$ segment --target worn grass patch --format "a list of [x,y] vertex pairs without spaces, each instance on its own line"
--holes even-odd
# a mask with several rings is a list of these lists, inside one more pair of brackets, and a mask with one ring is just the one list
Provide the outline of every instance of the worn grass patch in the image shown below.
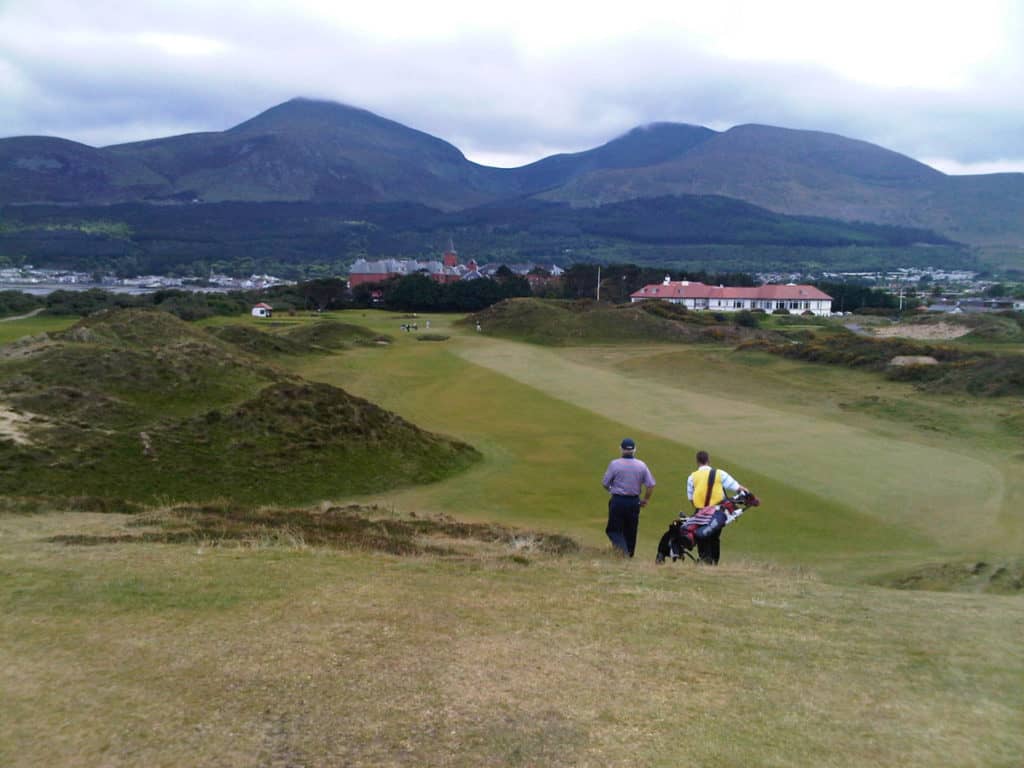
[[564,554],[579,552],[580,546],[568,536],[519,530],[495,524],[463,522],[447,516],[430,517],[400,516],[377,507],[353,505],[298,509],[252,508],[218,504],[176,506],[141,515],[127,523],[128,529],[145,529],[100,535],[94,534],[66,533],[48,538],[49,542],[73,545],[90,545],[136,543],[184,543],[217,546],[229,544],[311,546],[384,552],[397,555],[430,555],[447,556],[479,554],[479,544],[498,546],[510,556],[527,565],[529,553]]
[[873,579],[872,583],[882,586],[903,589],[971,592],[991,594],[1015,595],[1024,592],[1024,559],[1010,560],[982,561],[975,560],[952,562],[929,563],[898,571],[887,573]]

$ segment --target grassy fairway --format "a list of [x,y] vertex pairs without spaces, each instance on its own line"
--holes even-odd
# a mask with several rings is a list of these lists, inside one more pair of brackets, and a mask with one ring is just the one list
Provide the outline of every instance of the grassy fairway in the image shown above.
[[20,319],[0,319],[0,346],[23,337],[46,332],[65,330],[80,319],[75,316],[60,316],[39,315],[28,318]]
[[[402,508],[426,507],[461,515],[542,525],[582,535],[593,544],[601,541],[604,495],[598,481],[622,434],[636,436],[661,485],[641,527],[641,545],[649,555],[665,525],[684,505],[682,489],[697,447],[708,447],[716,460],[765,497],[765,505],[729,532],[728,550],[758,557],[830,566],[853,575],[886,568],[897,553],[922,558],[951,556],[949,534],[965,508],[976,508],[986,524],[965,529],[955,547],[976,555],[1020,551],[1021,530],[1020,436],[1001,427],[1004,404],[973,405],[949,400],[915,398],[910,387],[875,377],[706,347],[589,347],[558,351],[466,333],[435,317],[434,326],[454,336],[445,344],[428,344],[402,334],[388,354],[348,353],[344,357],[311,359],[301,366],[303,375],[328,381],[380,402],[428,428],[451,434],[481,448],[487,458],[482,467],[439,485],[388,497]],[[387,331],[400,322],[396,317],[372,313],[357,319]]]

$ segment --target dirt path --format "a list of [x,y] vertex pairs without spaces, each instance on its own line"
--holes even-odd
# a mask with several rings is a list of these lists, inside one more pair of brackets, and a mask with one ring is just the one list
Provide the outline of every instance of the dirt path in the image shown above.
[[825,497],[838,498],[863,511],[890,519],[899,518],[921,532],[933,535],[960,520],[960,509],[975,507],[981,498],[994,516],[1003,504],[1004,483],[1001,473],[987,463],[956,451],[887,439],[866,430],[823,419],[808,419],[753,403],[685,389],[683,385],[674,387],[603,367],[569,360],[563,351],[489,339],[484,343],[460,346],[458,353],[470,362],[492,369],[553,396],[617,421],[692,446],[705,447],[742,477],[743,469],[776,477],[788,477],[805,489]]
[[27,319],[36,316],[45,310],[45,307],[41,307],[23,315],[0,318],[0,322],[6,322]]
[[970,328],[957,324],[939,322],[932,324],[899,324],[887,327],[881,326],[873,328],[873,335],[885,338],[893,337],[926,340],[945,340],[958,338],[971,332]]

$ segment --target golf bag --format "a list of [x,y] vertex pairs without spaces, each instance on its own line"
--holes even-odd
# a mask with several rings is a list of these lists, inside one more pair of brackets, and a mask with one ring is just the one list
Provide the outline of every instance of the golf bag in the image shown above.
[[746,508],[760,505],[758,498],[748,491],[744,491],[731,498],[727,498],[715,505],[704,507],[688,517],[680,512],[680,517],[672,522],[659,542],[656,562],[660,564],[667,559],[675,561],[684,556],[697,561],[691,551],[696,545],[701,561],[710,564],[717,564],[719,557],[720,537],[725,527],[732,523],[741,516]]

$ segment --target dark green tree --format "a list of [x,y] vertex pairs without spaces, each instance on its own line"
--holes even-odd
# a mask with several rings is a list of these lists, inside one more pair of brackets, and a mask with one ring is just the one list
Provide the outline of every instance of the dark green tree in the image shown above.
[[405,275],[385,285],[385,306],[406,311],[436,311],[442,308],[442,286],[426,274],[420,273]]

